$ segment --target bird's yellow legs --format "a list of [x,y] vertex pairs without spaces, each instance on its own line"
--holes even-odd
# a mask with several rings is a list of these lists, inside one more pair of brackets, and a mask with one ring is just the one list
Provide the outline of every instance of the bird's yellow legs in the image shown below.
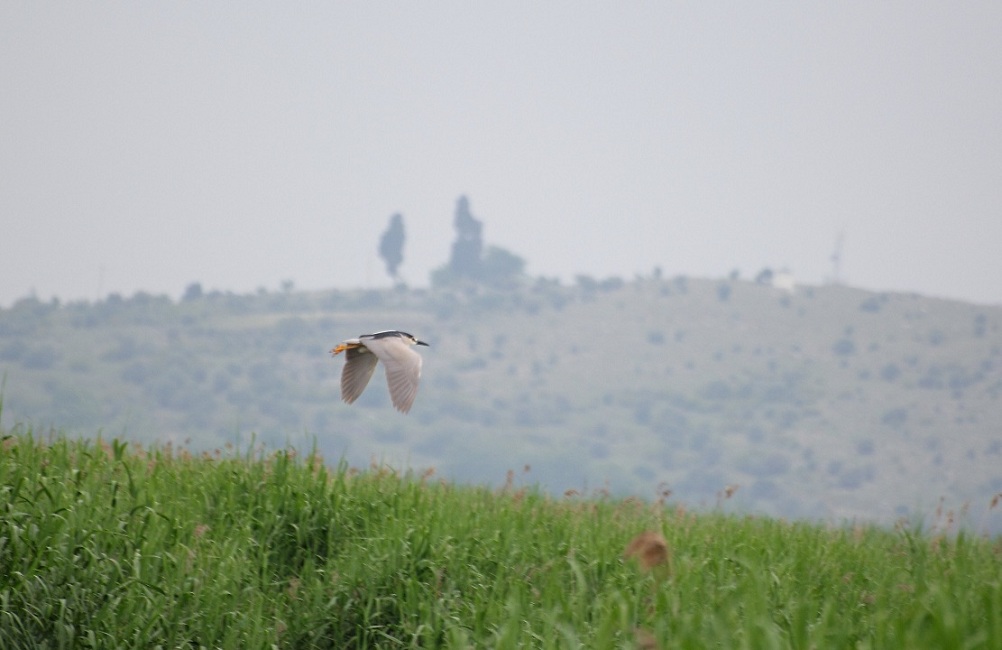
[[341,343],[331,350],[330,352],[333,357],[347,350],[356,348],[363,347],[360,343],[353,343],[349,344],[345,343]]

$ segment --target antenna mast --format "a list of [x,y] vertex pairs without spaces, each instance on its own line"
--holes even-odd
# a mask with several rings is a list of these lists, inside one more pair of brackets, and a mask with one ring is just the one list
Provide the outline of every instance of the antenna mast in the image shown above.
[[832,284],[839,285],[842,283],[841,278],[841,261],[843,244],[844,240],[845,230],[843,227],[838,233],[836,238],[835,247],[830,259],[832,263],[832,276],[831,280]]

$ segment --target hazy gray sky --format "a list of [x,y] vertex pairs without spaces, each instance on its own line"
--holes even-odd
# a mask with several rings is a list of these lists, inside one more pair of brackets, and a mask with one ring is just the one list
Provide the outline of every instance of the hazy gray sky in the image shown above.
[[0,306],[33,292],[41,298],[88,299],[142,290],[179,296],[191,281],[212,289],[246,292],[292,280],[299,289],[390,285],[376,248],[392,212],[403,213],[407,235],[401,274],[417,287],[450,255],[454,202],[463,193],[484,225],[485,240],[525,257],[530,274],[561,277],[649,274],[657,265],[668,275],[723,277],[735,268],[748,278],[764,267],[787,268],[803,283],[822,283],[830,276],[836,237],[844,231],[843,280],[852,285],[1002,304],[1002,2],[947,3],[471,2],[392,3],[376,2],[76,3],[0,2]]

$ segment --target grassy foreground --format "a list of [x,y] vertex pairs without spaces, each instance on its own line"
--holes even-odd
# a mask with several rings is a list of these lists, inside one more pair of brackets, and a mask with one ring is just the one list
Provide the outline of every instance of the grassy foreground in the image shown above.
[[4,436],[0,453],[0,648],[358,648],[371,647],[708,648],[1002,648],[1002,542],[963,535],[946,537],[862,527],[840,529],[774,520],[691,513],[665,504],[572,495],[559,500],[512,484],[498,491],[447,484],[427,475],[400,474],[383,467],[328,469],[318,457],[297,458],[295,452],[195,455],[169,448],[143,449],[116,441],[40,440],[27,432]]

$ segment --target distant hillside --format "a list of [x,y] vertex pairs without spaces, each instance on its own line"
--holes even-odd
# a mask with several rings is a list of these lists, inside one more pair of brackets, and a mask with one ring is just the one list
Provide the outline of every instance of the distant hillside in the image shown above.
[[[6,377],[2,418],[8,428],[20,420],[88,435],[102,431],[143,441],[187,441],[197,450],[256,440],[274,448],[316,442],[326,457],[365,465],[372,459],[437,471],[460,482],[501,483],[509,470],[554,492],[606,490],[649,497],[670,489],[673,501],[712,506],[727,486],[739,486],[729,502],[747,510],[788,517],[888,520],[932,514],[941,501],[980,530],[1002,530],[1002,508],[987,509],[1002,486],[1002,308],[832,286],[784,290],[741,280],[676,279],[598,280],[582,278],[570,288],[544,279],[516,291],[483,290],[224,294],[207,294],[179,303],[146,293],[89,304],[60,305],[26,300],[0,312],[0,373]],[[326,352],[342,338],[387,328],[405,329],[428,341],[423,382],[411,415],[403,416],[390,409],[381,370],[359,402],[350,407],[339,402],[338,383],[342,360]]]

